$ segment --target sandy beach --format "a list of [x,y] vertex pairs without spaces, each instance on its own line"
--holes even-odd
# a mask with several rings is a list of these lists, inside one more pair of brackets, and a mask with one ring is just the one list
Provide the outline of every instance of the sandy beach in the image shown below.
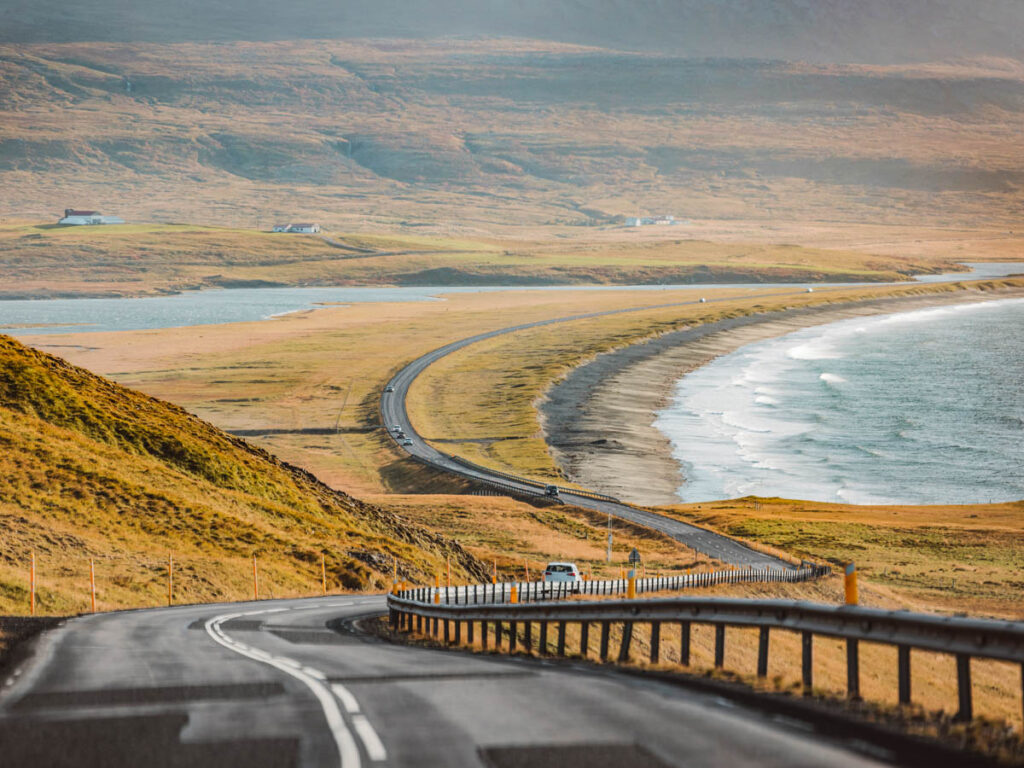
[[571,480],[584,486],[637,504],[658,505],[680,503],[676,492],[683,481],[680,465],[673,459],[669,439],[653,426],[657,413],[670,402],[676,382],[685,374],[749,343],[783,335],[803,328],[851,318],[915,310],[939,305],[969,303],[1024,296],[1024,290],[981,291],[972,288],[957,293],[874,300],[788,310],[740,317],[672,332],[641,343],[606,353],[579,367],[549,389],[539,407],[546,441],[559,465]]

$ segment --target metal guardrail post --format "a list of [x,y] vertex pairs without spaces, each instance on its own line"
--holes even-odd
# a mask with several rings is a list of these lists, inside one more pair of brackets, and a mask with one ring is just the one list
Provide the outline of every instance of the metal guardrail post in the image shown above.
[[813,684],[813,633],[808,631],[802,631],[802,676],[803,694],[807,696],[811,695]]
[[846,642],[847,656],[847,695],[849,699],[856,701],[861,700],[859,681],[860,683],[859,668],[859,641],[855,638],[847,638]]
[[653,664],[658,664],[660,660],[660,633],[661,625],[660,621],[651,621],[651,628],[650,651],[650,662]]
[[910,647],[906,645],[898,645],[898,700],[900,705],[909,705],[911,702],[911,670]]
[[724,668],[725,643],[725,636],[726,626],[723,624],[715,624],[715,637],[714,666],[717,668]]
[[602,662],[607,661],[610,631],[610,621],[602,621],[601,624],[600,649],[599,654]]
[[541,621],[539,624],[538,651],[542,656],[548,655],[548,621]]
[[680,663],[684,666],[690,666],[691,634],[691,624],[688,620],[680,623],[681,632],[680,653]]
[[624,622],[622,639],[619,652],[618,659],[619,663],[625,663],[629,661],[630,655],[630,651],[633,634],[634,623],[631,621]]
[[559,657],[565,657],[566,626],[566,622],[563,621],[558,623],[557,638],[557,647],[556,652]]
[[530,654],[532,649],[532,622],[526,621],[524,624],[524,649],[527,654]]
[[509,623],[509,652],[512,653],[516,652],[518,641],[518,623],[514,620]]
[[456,620],[454,623],[454,641],[455,645],[461,645],[461,631],[462,621]]
[[446,618],[443,622],[443,640],[445,645],[450,644],[450,623]]
[[480,624],[481,641],[481,645],[482,649],[486,651],[488,648],[488,630],[486,621],[481,621]]
[[474,643],[474,626],[475,622],[471,621],[467,621],[467,643],[472,646]]
[[[585,659],[589,657],[589,636],[590,622],[582,622],[580,632],[580,656]],[[1024,680],[1024,669],[1022,669],[1022,680]],[[1022,686],[1024,686],[1024,682],[1022,682]]]
[[965,654],[957,654],[956,659],[957,669],[959,711],[955,717],[955,721],[964,722],[973,720],[972,689],[970,665],[971,657]]
[[757,676],[761,678],[767,677],[769,651],[770,637],[770,629],[762,626],[759,630],[758,647]]

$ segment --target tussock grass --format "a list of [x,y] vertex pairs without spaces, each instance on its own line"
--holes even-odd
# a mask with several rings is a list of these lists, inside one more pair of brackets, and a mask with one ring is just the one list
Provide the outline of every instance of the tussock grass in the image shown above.
[[452,541],[408,523],[385,508],[364,503],[324,486],[310,475],[220,431],[175,406],[138,394],[0,335],[0,611],[27,611],[29,554],[36,553],[40,609],[47,613],[70,613],[87,606],[88,558],[96,560],[102,608],[155,604],[165,599],[166,556],[172,552],[177,562],[176,599],[187,601],[240,598],[250,595],[251,556],[257,553],[264,566],[264,595],[310,594],[320,590],[320,554],[326,556],[330,589],[379,588],[390,582],[394,557],[404,578],[422,579],[449,555],[458,573],[483,573],[481,564]]
[[920,610],[960,611],[1019,620],[1024,619],[1021,572],[1024,567],[1024,503],[935,506],[855,506],[778,499],[748,498],[739,500],[675,506],[660,511],[734,535],[781,548],[791,553],[840,565],[855,561],[861,581],[887,589],[905,607]]
[[528,567],[531,579],[537,579],[547,561],[575,561],[584,572],[596,578],[619,578],[633,547],[640,552],[648,575],[680,575],[687,569],[704,570],[718,566],[716,561],[658,532],[617,519],[613,521],[613,551],[611,564],[606,562],[607,518],[599,513],[571,506],[536,506],[504,497],[428,496],[381,496],[403,516],[425,527],[454,537],[470,552],[486,563],[497,565],[500,577],[524,580]]

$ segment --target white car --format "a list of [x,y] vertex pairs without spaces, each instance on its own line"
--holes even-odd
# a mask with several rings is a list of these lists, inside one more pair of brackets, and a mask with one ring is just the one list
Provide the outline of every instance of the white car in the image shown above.
[[577,593],[581,591],[583,579],[579,569],[575,563],[567,562],[550,562],[545,568],[543,577],[544,591],[551,591],[555,588],[549,585],[564,583],[571,583],[570,590]]

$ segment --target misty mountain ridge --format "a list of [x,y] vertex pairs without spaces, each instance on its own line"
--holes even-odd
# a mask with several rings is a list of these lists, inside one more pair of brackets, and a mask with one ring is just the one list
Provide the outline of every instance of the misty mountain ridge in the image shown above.
[[889,64],[982,56],[1024,58],[1024,4],[1016,0],[854,0],[544,0],[295,0],[284,7],[271,0],[131,0],[95,0],[89,3],[69,3],[63,0],[2,0],[0,42],[188,42],[247,40],[476,37],[525,37],[631,50],[658,51],[686,57],[723,57]]

